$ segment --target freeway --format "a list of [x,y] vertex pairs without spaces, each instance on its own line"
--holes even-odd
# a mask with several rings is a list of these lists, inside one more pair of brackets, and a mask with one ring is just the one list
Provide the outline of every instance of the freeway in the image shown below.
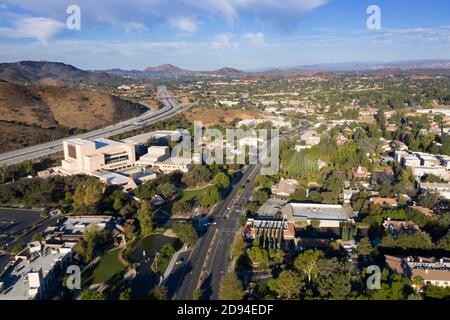
[[[245,168],[240,182],[233,186],[232,192],[219,204],[211,215],[216,224],[209,228],[206,234],[200,238],[191,253],[180,274],[175,288],[171,286],[170,290],[176,292],[173,296],[173,300],[189,300],[193,298],[192,293],[201,286],[202,298],[215,300],[219,299],[220,281],[223,275],[229,271],[231,259],[230,254],[231,247],[235,237],[239,229],[239,218],[243,213],[243,209],[248,202],[253,192],[253,185],[257,176],[259,175],[262,164],[257,165],[250,165]],[[275,139],[282,139],[290,135],[297,130],[304,131],[309,127],[305,124],[300,127],[282,135]]]
[[159,111],[149,111],[135,118],[129,119],[119,123],[111,125],[107,127],[99,129],[78,135],[65,138],[9,152],[0,154],[0,166],[5,165],[10,165],[19,163],[25,160],[32,160],[51,155],[52,154],[57,153],[63,150],[63,141],[65,140],[78,138],[91,140],[101,138],[105,138],[130,131],[134,130],[145,125],[148,125],[158,121],[166,119],[183,111],[183,107],[178,104],[165,86],[158,87],[158,92],[160,96],[160,100],[164,106]]

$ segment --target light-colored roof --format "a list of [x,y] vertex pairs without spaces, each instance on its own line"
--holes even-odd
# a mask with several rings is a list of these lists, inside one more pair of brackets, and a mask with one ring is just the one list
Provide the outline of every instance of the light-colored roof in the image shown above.
[[163,161],[162,164],[169,165],[187,165],[192,163],[192,159],[191,158],[173,157],[171,158],[169,158]]
[[123,145],[123,143],[103,138],[102,138],[94,140],[94,141],[96,148],[96,149],[100,149],[106,147],[112,146]]
[[292,219],[294,220],[298,219],[319,220],[330,220],[345,221],[351,219],[353,215],[352,209],[341,205],[314,204],[309,203],[290,203],[283,208],[283,213],[288,216],[288,220]]
[[2,294],[0,294],[0,300],[27,300],[34,299],[34,296],[30,294],[29,290],[30,288],[28,280],[28,274],[31,272],[37,271],[42,269],[42,272],[44,277],[54,268],[55,264],[70,253],[67,252],[52,251],[48,250],[43,254],[39,254],[33,259],[28,259],[28,261],[19,259],[16,263],[14,268],[12,268],[3,275],[1,281],[4,282],[4,290]]
[[421,188],[428,189],[446,189],[450,190],[450,183],[431,183],[421,182],[420,185]]
[[450,258],[443,258],[441,264],[441,261],[431,258],[419,258],[405,257],[393,256],[385,255],[386,262],[390,268],[396,272],[407,276],[412,279],[417,276],[421,277],[426,281],[450,281]]
[[75,145],[84,145],[93,144],[93,142],[91,141],[86,140],[78,138],[75,139],[65,140],[65,142]]

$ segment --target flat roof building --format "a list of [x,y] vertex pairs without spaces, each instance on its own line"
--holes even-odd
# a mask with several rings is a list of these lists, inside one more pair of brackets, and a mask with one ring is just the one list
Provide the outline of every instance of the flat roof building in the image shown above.
[[353,222],[353,211],[351,208],[340,205],[316,204],[310,203],[290,203],[283,207],[282,212],[283,216],[290,222],[305,222],[311,225],[311,221],[320,221],[320,227],[327,228],[339,228],[342,222]]
[[78,174],[91,174],[96,171],[107,170],[112,171],[131,167],[135,165],[135,147],[130,143],[118,142],[102,138],[92,141],[77,139],[67,140],[63,142],[64,152],[64,160],[62,160],[62,166],[58,168],[61,172],[69,175]]
[[38,243],[31,243],[28,247],[21,252],[15,257],[15,261],[10,264],[0,276],[0,280],[3,284],[3,291],[0,295],[0,300],[26,300],[47,299],[46,293],[55,283],[53,281],[57,275],[63,272],[63,268],[71,262],[75,243],[70,244],[68,243],[57,249],[42,246]]

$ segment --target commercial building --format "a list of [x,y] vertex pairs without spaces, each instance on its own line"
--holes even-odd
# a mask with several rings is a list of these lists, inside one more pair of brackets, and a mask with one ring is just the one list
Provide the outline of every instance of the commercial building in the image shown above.
[[55,285],[54,279],[63,272],[65,267],[69,265],[73,257],[73,250],[75,243],[69,244],[65,244],[56,249],[41,245],[39,242],[33,242],[28,244],[26,248],[15,257],[15,261],[11,262],[0,276],[0,280],[3,284],[3,291],[0,295],[0,300],[29,300],[46,299],[48,291]]
[[434,175],[444,179],[450,179],[450,170],[449,161],[448,157],[442,156],[437,156],[432,154],[420,152],[416,152],[396,151],[396,160],[400,163],[406,168],[411,168],[415,176],[419,178],[423,177],[427,175]]
[[64,160],[62,160],[62,166],[57,168],[61,173],[69,175],[78,174],[85,174],[90,175],[96,171],[113,171],[121,169],[129,168],[135,165],[135,149],[133,145],[129,143],[119,142],[101,138],[93,141],[78,139],[67,140],[63,142],[64,150]]
[[312,221],[318,221],[321,228],[340,228],[343,222],[354,222],[353,218],[354,216],[353,211],[351,208],[340,205],[314,204],[308,203],[290,203],[282,208],[282,212],[283,216],[286,220],[295,224],[304,223],[311,224]]
[[148,148],[148,153],[140,157],[136,164],[139,166],[149,166],[153,165],[158,162],[164,161],[170,157],[170,148],[166,146],[153,146]]
[[420,189],[425,192],[429,193],[432,192],[436,192],[438,193],[443,197],[449,200],[450,200],[450,183],[432,183],[420,182]]
[[432,285],[445,288],[450,286],[450,258],[444,258],[440,259],[432,258],[398,256],[385,255],[386,263],[391,270],[399,274],[404,275],[412,279],[416,277],[421,277],[424,281],[424,285]]
[[280,249],[284,248],[285,241],[293,241],[295,238],[295,227],[293,223],[283,220],[276,220],[254,219],[248,219],[244,231],[244,235],[247,240],[257,240],[264,247],[269,248]]
[[67,216],[57,225],[48,227],[44,232],[44,238],[43,243],[47,246],[54,248],[57,248],[64,243],[77,242],[84,237],[84,231],[89,228],[94,226],[100,230],[112,230],[116,224],[111,216],[103,215],[93,216],[85,215],[83,216]]

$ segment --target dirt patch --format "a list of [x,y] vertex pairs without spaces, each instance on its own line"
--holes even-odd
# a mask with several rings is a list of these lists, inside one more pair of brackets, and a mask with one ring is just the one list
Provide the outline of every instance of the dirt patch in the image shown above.
[[202,121],[204,126],[208,127],[212,126],[216,124],[222,125],[231,123],[237,119],[242,120],[253,119],[257,118],[261,116],[260,112],[256,111],[251,111],[239,109],[234,109],[226,110],[218,108],[216,109],[196,108],[188,110],[185,114],[185,116],[190,122],[198,121]]

